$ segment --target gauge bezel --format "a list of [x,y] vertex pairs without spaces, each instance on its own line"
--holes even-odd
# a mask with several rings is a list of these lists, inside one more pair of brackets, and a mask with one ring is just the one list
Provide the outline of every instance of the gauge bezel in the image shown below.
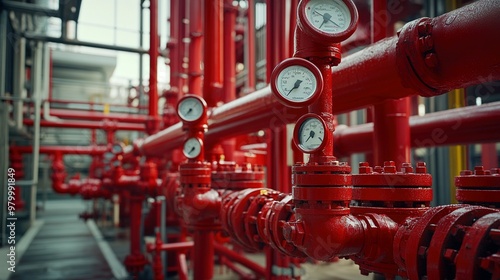
[[[312,154],[322,150],[324,148],[330,137],[328,127],[325,121],[320,115],[312,113],[308,113],[299,118],[296,123],[294,128],[293,135],[293,141],[296,146],[301,152],[309,154]],[[301,146],[300,142],[300,138],[299,133],[300,135],[302,125],[304,124],[306,120],[310,119],[311,117],[320,121],[324,128],[325,133],[324,134],[324,138],[320,145],[316,148],[312,150],[306,150]]]
[[[323,89],[323,77],[320,70],[314,64],[307,60],[302,58],[295,57],[286,59],[276,66],[273,70],[271,74],[271,89],[274,95],[278,100],[279,102],[288,107],[295,108],[301,108],[306,107],[315,102],[319,97]],[[313,73],[315,79],[317,84],[316,86],[316,90],[312,93],[310,97],[302,101],[290,100],[284,97],[280,92],[277,85],[279,75],[287,68],[294,66],[300,66],[304,67]]]
[[302,0],[298,7],[298,25],[303,31],[316,38],[320,40],[324,40],[328,41],[332,43],[339,43],[345,40],[351,36],[355,32],[358,22],[359,17],[357,9],[355,5],[352,0],[338,0],[343,2],[347,7],[351,15],[351,20],[347,29],[341,32],[337,33],[328,33],[320,30],[313,25],[308,19],[306,15],[306,5],[310,2],[319,0]]
[[[204,116],[206,116],[207,106],[207,104],[204,99],[196,95],[190,94],[185,94],[179,101],[176,106],[177,114],[179,117],[183,122],[188,124],[197,123],[204,119]],[[189,99],[194,99],[198,101],[202,106],[202,111],[201,116],[193,120],[186,119],[179,109],[179,108],[183,102],[187,101]]]
[[[203,151],[203,143],[202,139],[201,139],[197,137],[190,137],[185,140],[182,148],[182,152],[185,157],[189,159],[195,159],[200,156]],[[189,140],[190,140],[193,139],[197,140],[200,145],[200,153],[194,156],[192,155],[187,154],[185,151],[185,146]]]

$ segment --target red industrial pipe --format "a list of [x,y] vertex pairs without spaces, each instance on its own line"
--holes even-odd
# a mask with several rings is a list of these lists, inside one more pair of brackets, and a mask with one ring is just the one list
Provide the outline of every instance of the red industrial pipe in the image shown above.
[[144,197],[136,194],[132,194],[130,198],[130,254],[125,258],[124,263],[128,271],[137,277],[138,273],[143,270],[144,267],[148,262],[144,255],[142,254],[141,245],[141,238],[140,234],[142,213],[142,204]]
[[[92,129],[115,130],[144,131],[145,127],[144,125],[111,121],[107,121],[107,120],[99,122],[84,121],[68,120],[55,121],[41,120],[39,125],[42,127],[71,128],[82,129]],[[24,125],[32,126],[35,122],[31,119],[24,119]]]
[[476,2],[432,19],[422,18],[407,24],[398,32],[398,36],[390,37],[345,58],[341,64],[333,70],[335,78],[333,101],[337,104],[335,111],[339,113],[351,111],[390,98],[396,99],[416,94],[431,96],[441,94],[453,89],[466,87],[472,85],[500,79],[500,71],[496,68],[500,61],[500,57],[497,52],[500,47],[500,36],[490,36],[497,33],[496,26],[500,26],[500,6],[496,0],[487,0]]
[[256,31],[255,22],[255,0],[248,0],[247,17],[247,28],[246,32],[247,38],[247,47],[248,47],[246,55],[245,67],[247,70],[247,76],[248,90],[255,90],[256,81],[255,60],[255,29]]
[[[204,58],[203,63],[204,67],[203,92],[203,96],[207,103],[208,107],[216,107],[218,102],[223,101],[222,91],[224,67],[223,60],[225,51],[223,41],[224,15],[224,0],[204,0],[204,30],[203,28],[205,42],[203,50]],[[227,54],[233,56],[236,54],[233,52]],[[201,7],[196,8],[201,9]]]
[[[412,46],[407,42],[412,42],[417,46],[419,35],[409,32],[416,29],[415,22],[408,24],[403,28],[398,43],[398,37],[392,37],[381,41],[355,54],[343,59],[341,64],[333,69],[334,79],[333,86],[334,114],[346,112],[391,98],[395,99],[416,94],[420,92],[424,94],[440,94],[448,90],[500,79],[500,74],[494,66],[500,63],[500,57],[494,54],[500,47],[500,38],[488,36],[484,34],[495,34],[494,26],[500,25],[500,17],[496,16],[499,9],[494,0],[479,1],[431,20],[433,27],[432,36],[439,39],[433,41],[436,51],[448,53],[442,57],[447,58],[439,61],[440,66],[433,69],[437,72],[432,76],[402,69],[410,64],[396,63],[396,60],[414,61],[416,57],[407,57],[405,51]],[[239,135],[278,125],[295,121],[302,112],[285,108],[276,100],[268,87],[213,109],[209,118],[206,139],[209,142],[222,137]],[[137,143],[138,152],[148,155],[155,155],[178,147],[182,142],[182,125],[179,123]],[[430,84],[438,91],[422,90],[417,84],[403,83],[402,79],[408,80],[420,77],[426,84]],[[448,72],[452,64],[460,74],[456,77],[446,75],[446,80],[440,79],[442,71]],[[463,53],[467,53],[471,50],[476,50],[473,63],[469,58],[463,59]],[[454,19],[452,24],[445,25],[446,19]],[[440,78],[438,85],[430,80],[436,78]],[[464,26],[464,22],[470,22],[470,26]],[[466,40],[462,38],[473,38],[476,40]],[[456,56],[450,58],[450,52]],[[468,13],[471,9],[476,11]]]
[[[500,141],[500,111],[500,101],[479,106],[471,106],[459,108],[433,113],[427,114],[423,116],[413,116],[410,119],[411,137],[411,146],[415,148],[448,145],[465,144],[498,141]],[[370,144],[373,138],[373,123],[359,125],[354,127],[339,129],[334,133],[335,143],[335,151],[338,156],[347,156],[354,153],[362,153],[371,151]]]
[[200,0],[189,0],[189,35],[190,39],[188,53],[189,51],[188,74],[188,83],[189,93],[201,96],[202,94],[203,80],[201,67],[203,50],[203,16],[202,12],[203,2]]
[[[397,166],[410,160],[410,151],[409,100],[407,97],[395,100],[389,100],[374,105],[373,112],[374,134],[373,140],[374,164],[381,165],[385,161],[394,160]],[[394,31],[390,24],[388,17],[380,17],[380,12],[387,13],[387,0],[373,0],[371,7],[371,32],[372,44],[385,38],[389,35],[393,35]]]
[[50,115],[56,117],[66,119],[74,119],[92,121],[101,121],[105,119],[113,121],[123,122],[128,123],[144,123],[147,119],[147,117],[143,115],[133,114],[128,114],[114,113],[106,114],[98,112],[78,110],[56,109],[50,109]]
[[[42,154],[54,154],[58,153],[63,154],[89,155],[94,156],[101,155],[107,151],[107,147],[99,146],[41,146],[39,152]],[[31,153],[34,147],[30,146],[12,146],[11,148],[22,153]]]
[[148,121],[146,124],[147,133],[151,135],[155,133],[159,130],[159,122],[160,120],[158,114],[158,87],[157,83],[158,67],[159,46],[158,23],[158,0],[150,0],[150,45],[149,54],[150,62],[149,85],[149,92]]

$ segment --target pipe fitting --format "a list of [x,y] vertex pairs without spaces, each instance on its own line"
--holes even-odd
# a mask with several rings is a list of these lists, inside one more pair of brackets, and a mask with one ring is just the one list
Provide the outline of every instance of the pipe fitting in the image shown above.
[[461,203],[485,206],[500,209],[500,168],[494,168],[490,170],[485,170],[483,166],[476,166],[474,171],[466,170],[462,171],[459,176],[455,177],[456,195],[457,200]]

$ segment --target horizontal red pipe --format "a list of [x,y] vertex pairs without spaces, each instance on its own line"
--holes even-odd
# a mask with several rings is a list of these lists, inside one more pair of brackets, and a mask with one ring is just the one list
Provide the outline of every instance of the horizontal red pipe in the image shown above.
[[[416,116],[410,117],[411,144],[413,148],[476,143],[500,141],[500,102],[496,102],[479,106],[471,106],[432,113],[420,117]],[[339,129],[334,133],[335,154],[338,156],[346,156],[355,153],[362,153],[371,151],[371,145],[373,137],[373,123],[368,123],[349,128]]]
[[[334,111],[339,114],[380,102],[389,98],[396,99],[416,94],[420,94],[428,96],[441,94],[453,89],[499,80],[500,74],[498,67],[500,60],[498,53],[500,46],[500,36],[495,36],[498,32],[497,28],[500,24],[500,6],[497,0],[486,0],[477,2],[432,19],[420,19],[405,25],[399,35],[385,39],[343,59],[339,66],[334,68],[333,95]],[[424,44],[424,37],[417,33],[419,23],[425,27],[426,22],[430,27],[431,33]],[[432,59],[426,60],[427,54],[432,54]],[[432,47],[427,51],[426,46]]]
[[[432,31],[434,51],[438,60],[438,66],[431,69],[418,68],[422,54],[418,52],[409,57],[419,40],[419,35],[411,32],[416,29],[417,21],[405,25],[401,34],[401,39],[396,36],[381,41],[359,52],[345,58],[339,66],[333,68],[333,113],[337,114],[368,106],[389,99],[396,99],[416,94],[437,95],[453,89],[500,79],[500,73],[495,65],[500,65],[500,57],[496,54],[500,46],[500,36],[491,36],[496,33],[495,26],[500,26],[499,5],[493,0],[477,2],[462,8],[432,19],[433,27]],[[278,127],[285,123],[292,123],[305,112],[285,108],[272,95],[269,86],[214,109],[209,117],[206,141],[210,143],[222,138],[253,132],[261,129]],[[137,143],[137,152],[149,156],[155,156],[171,150],[181,145],[184,139],[182,124],[179,123]],[[472,54],[471,58],[463,59],[464,54]],[[454,66],[453,75],[449,74]]]
[[51,102],[49,103],[64,104],[82,104],[92,106],[96,105],[99,106],[105,106],[107,105],[111,107],[123,107],[137,109],[147,109],[147,106],[132,106],[128,104],[113,104],[96,102],[82,101],[65,100],[47,99],[46,101]]
[[[187,250],[192,248],[194,243],[193,241],[186,241],[186,242],[166,243],[162,244],[160,248],[161,251],[178,251]],[[150,253],[156,249],[156,244],[152,243],[148,243],[147,249]]]
[[[116,130],[143,131],[146,127],[142,124],[135,124],[118,122],[108,121],[95,122],[87,121],[66,120],[56,121],[40,120],[40,127],[70,128],[83,129],[93,129]],[[31,119],[24,119],[24,124],[28,126],[32,126],[34,121]]]
[[[39,151],[43,154],[51,154],[58,153],[65,154],[88,155],[99,155],[104,153],[107,151],[107,147],[101,146],[41,146]],[[31,153],[34,147],[30,146],[14,146],[10,147],[21,153]]]
[[130,123],[143,123],[147,120],[147,116],[143,115],[114,113],[106,114],[98,112],[70,109],[72,110],[62,109],[50,109],[50,115],[56,117],[66,119],[73,119],[93,121],[101,121],[105,119],[110,120],[123,122]]
[[219,254],[224,256],[228,258],[232,261],[240,264],[245,267],[249,269],[256,274],[261,277],[265,277],[265,268],[264,268],[256,263],[246,258],[240,254],[220,244],[216,243],[215,242],[214,246],[216,254]]

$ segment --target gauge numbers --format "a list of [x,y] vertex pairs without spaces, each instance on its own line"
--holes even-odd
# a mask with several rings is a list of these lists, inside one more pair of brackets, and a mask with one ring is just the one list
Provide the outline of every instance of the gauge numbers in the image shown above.
[[347,30],[351,23],[351,14],[346,4],[341,0],[311,0],[305,7],[307,20],[316,28],[321,31],[330,34],[335,34],[343,32]]
[[196,121],[201,118],[202,114],[203,114],[204,108],[202,102],[197,98],[193,97],[189,97],[182,100],[181,100],[178,106],[178,114],[180,118],[184,121],[193,122],[191,121]]
[[284,98],[291,101],[303,101],[311,98],[316,91],[317,87],[317,81],[312,71],[305,67],[300,65],[294,65],[286,68],[281,71],[278,76],[276,81],[279,94]]

